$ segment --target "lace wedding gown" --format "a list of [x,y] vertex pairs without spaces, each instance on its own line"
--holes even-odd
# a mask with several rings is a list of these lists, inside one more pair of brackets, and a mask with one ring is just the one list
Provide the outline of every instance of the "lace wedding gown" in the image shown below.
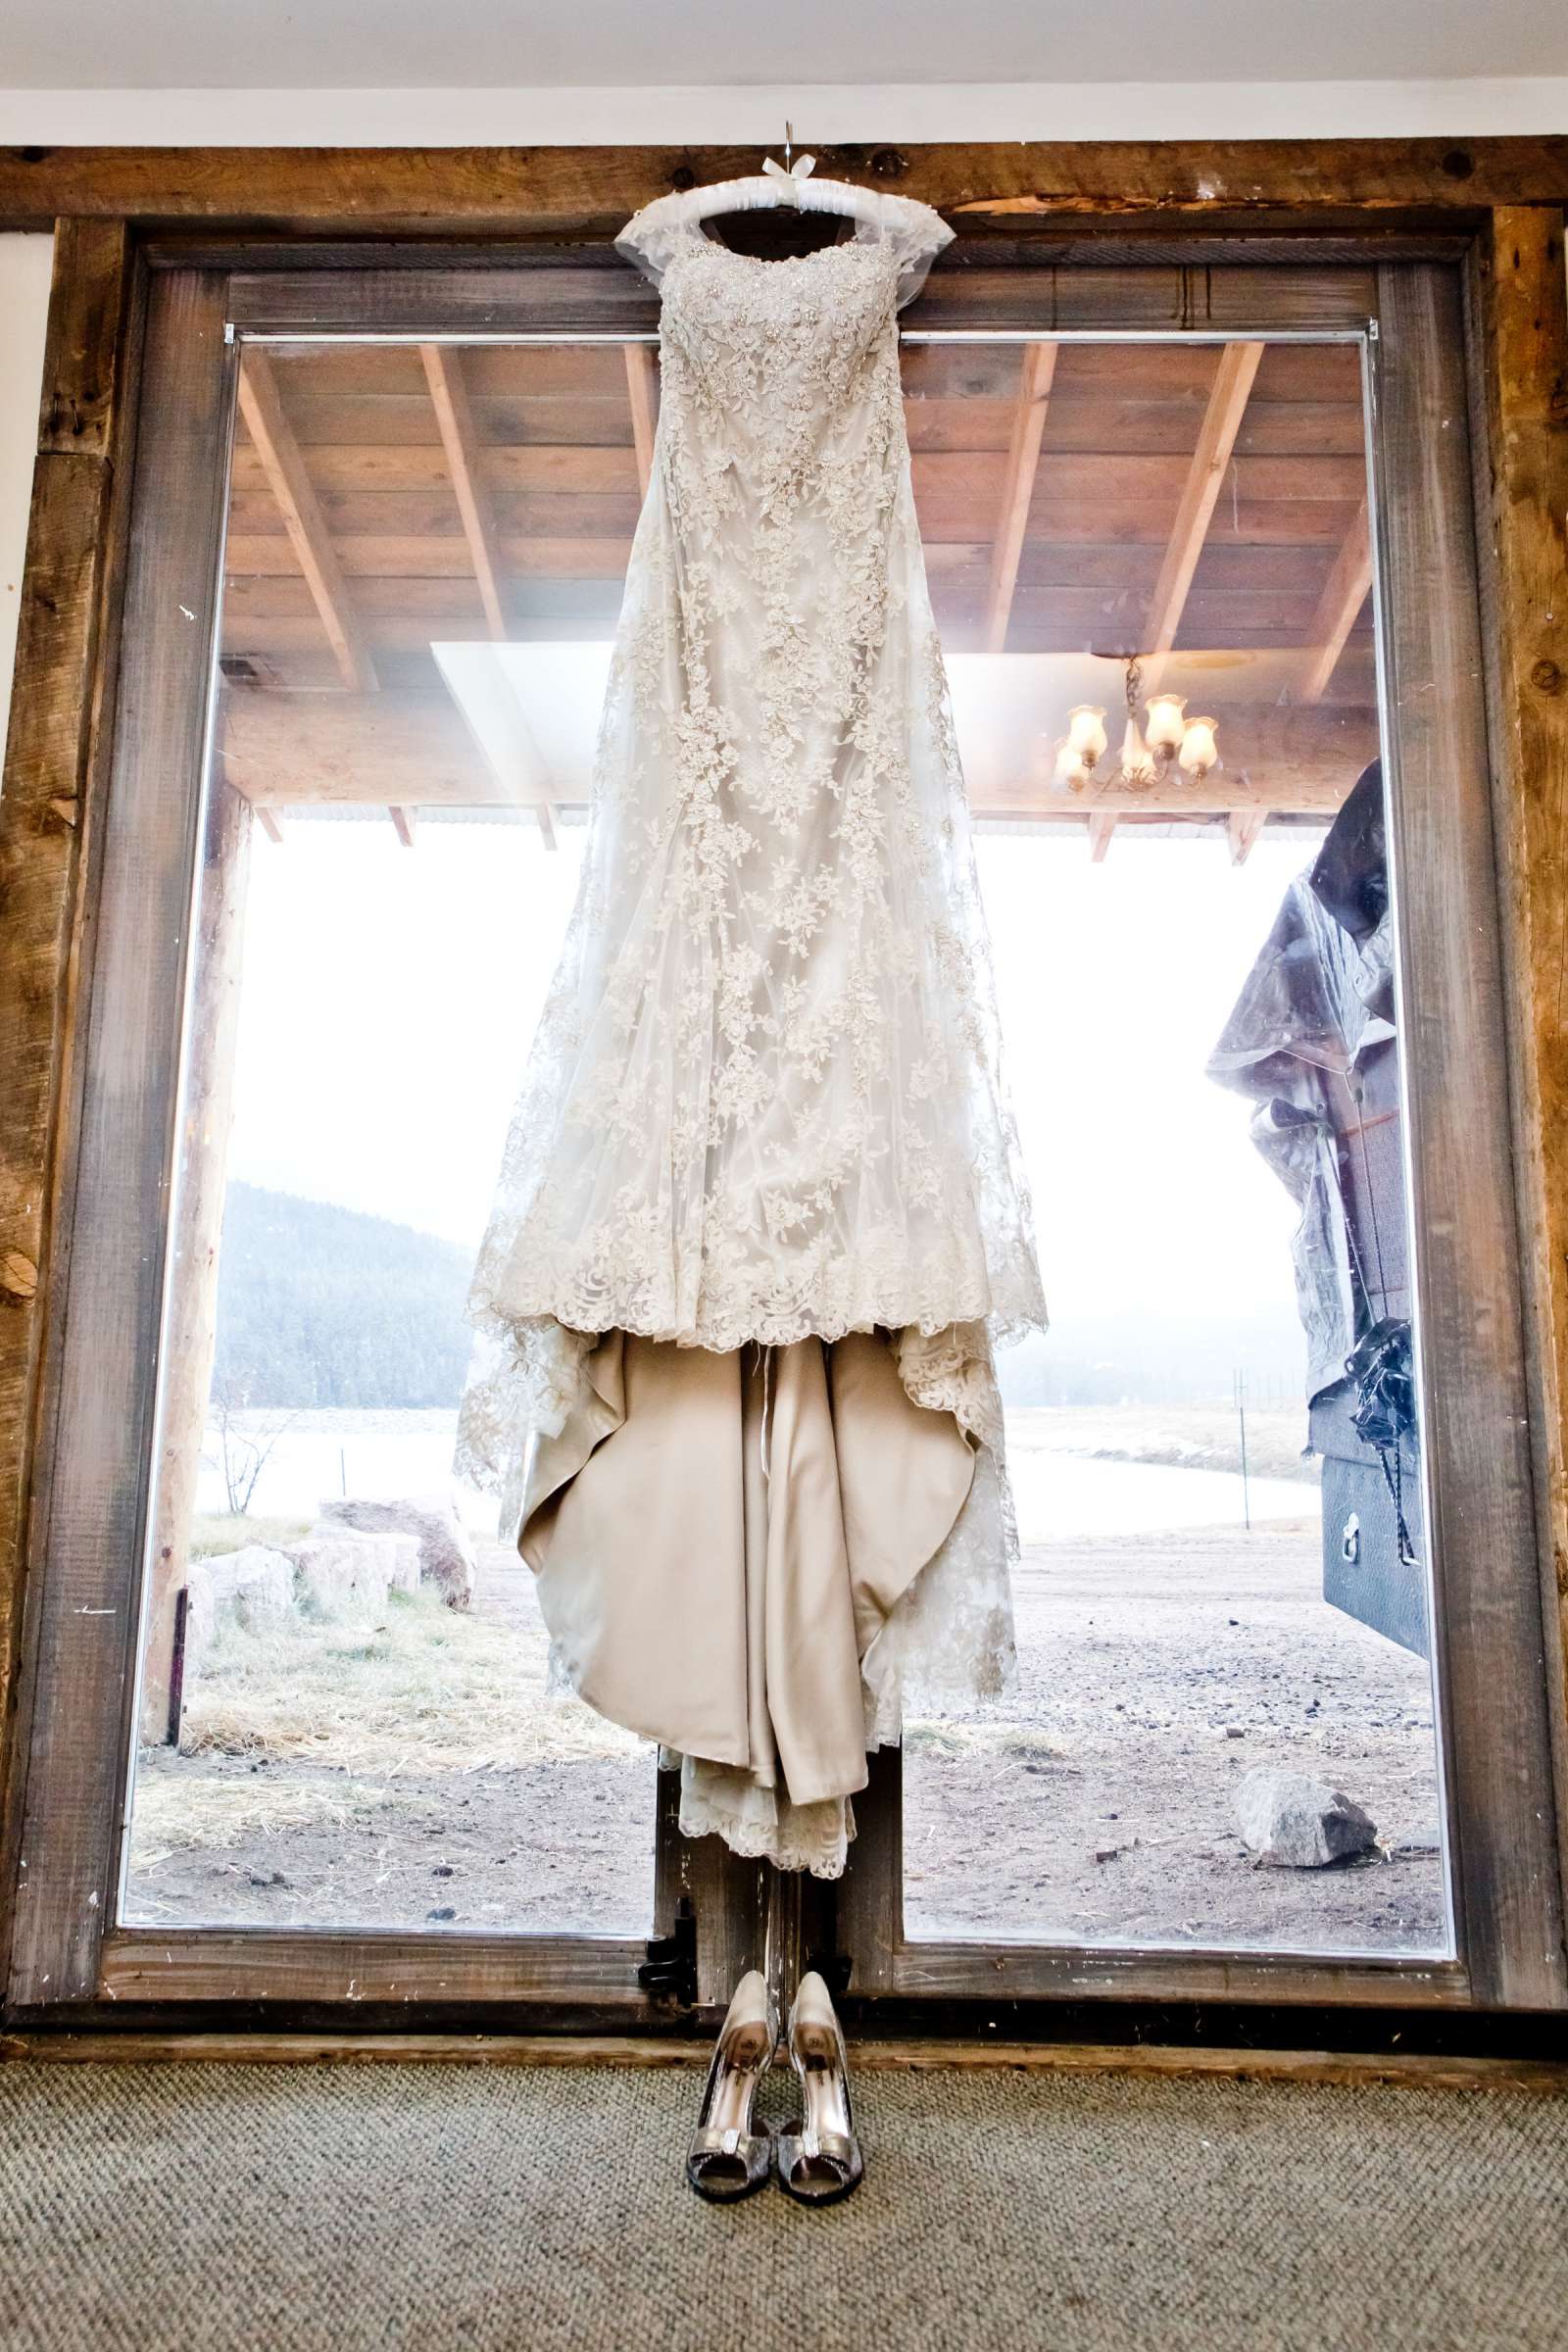
[[662,394],[653,473],[634,543],[603,718],[580,893],[527,1069],[469,1304],[482,1343],[460,1421],[460,1471],[507,1494],[564,1678],[587,1701],[682,1759],[682,1829],[827,1876],[841,1870],[867,1749],[898,1738],[903,1704],[960,1703],[1001,1686],[1012,1653],[1007,1569],[1013,1545],[992,1344],[1046,1321],[1017,1142],[1001,1084],[993,989],[962,784],[911,494],[895,317],[952,232],[917,202],[858,192],[854,237],[797,259],[759,261],[710,241],[691,197],[664,197],[634,217],[616,246],[662,286]]

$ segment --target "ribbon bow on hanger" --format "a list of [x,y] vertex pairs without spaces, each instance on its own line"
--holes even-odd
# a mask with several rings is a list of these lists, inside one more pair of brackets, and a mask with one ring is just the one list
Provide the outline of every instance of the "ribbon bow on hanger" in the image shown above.
[[790,193],[790,200],[799,206],[800,197],[796,183],[808,178],[814,168],[814,156],[803,153],[788,170],[770,157],[763,160],[762,170],[764,174],[784,182]]

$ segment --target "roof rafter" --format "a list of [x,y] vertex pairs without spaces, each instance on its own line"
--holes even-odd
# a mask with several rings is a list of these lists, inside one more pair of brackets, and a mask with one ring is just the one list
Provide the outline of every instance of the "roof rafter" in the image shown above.
[[428,342],[418,347],[491,638],[504,642],[509,631],[501,595],[502,564],[499,539],[481,477],[479,445],[464,374],[462,353],[453,346]]
[[1372,572],[1369,505],[1364,497],[1354,519],[1335,559],[1307,634],[1307,665],[1297,695],[1301,703],[1317,703],[1323,696],[1371,586]]
[[1007,460],[997,533],[994,541],[983,639],[984,650],[1000,654],[1004,648],[1058,348],[1053,341],[1026,344]]
[[239,403],[244,419],[346,686],[362,692],[373,690],[378,682],[374,662],[360,626],[317,494],[284,412],[270,361],[253,346],[247,350],[239,380]]
[[654,347],[644,343],[629,343],[623,347],[640,496],[646,498],[651,478],[657,413],[658,387],[658,368]]
[[1147,694],[1156,689],[1179,625],[1264,348],[1261,342],[1229,342],[1221,348],[1208,399],[1145,625],[1144,688]]

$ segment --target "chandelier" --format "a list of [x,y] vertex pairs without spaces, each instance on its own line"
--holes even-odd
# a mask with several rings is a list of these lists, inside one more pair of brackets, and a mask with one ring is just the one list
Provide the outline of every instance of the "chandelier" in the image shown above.
[[1119,763],[1107,772],[1100,769],[1108,746],[1105,708],[1082,704],[1068,710],[1068,734],[1055,745],[1054,781],[1080,793],[1093,780],[1110,786],[1119,784],[1136,791],[1147,790],[1178,766],[1188,781],[1199,783],[1220,762],[1216,740],[1217,720],[1209,716],[1186,716],[1185,698],[1163,691],[1151,695],[1145,709],[1146,730],[1139,727],[1138,712],[1142,666],[1137,657],[1127,660],[1124,687],[1126,713]]

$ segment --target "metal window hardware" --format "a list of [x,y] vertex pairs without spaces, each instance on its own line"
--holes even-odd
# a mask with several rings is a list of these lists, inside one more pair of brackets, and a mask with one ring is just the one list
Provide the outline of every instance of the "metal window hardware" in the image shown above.
[[836,1950],[828,1951],[808,1951],[806,1968],[820,1975],[834,1998],[841,1997],[849,1988],[853,1967],[853,1955]]
[[669,2000],[682,2007],[695,2007],[698,1998],[696,1911],[690,1898],[682,1895],[677,1901],[670,1935],[650,1938],[645,1945],[646,1957],[636,1970],[639,1986],[652,1997]]

